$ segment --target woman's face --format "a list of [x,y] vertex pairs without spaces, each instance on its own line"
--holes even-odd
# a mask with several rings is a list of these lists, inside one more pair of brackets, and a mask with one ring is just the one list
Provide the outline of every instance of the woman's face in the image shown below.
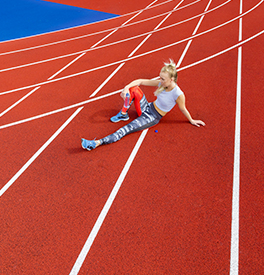
[[171,87],[172,83],[174,83],[173,79],[171,78],[170,77],[168,73],[166,72],[160,72],[160,80],[161,86],[163,86],[165,88]]

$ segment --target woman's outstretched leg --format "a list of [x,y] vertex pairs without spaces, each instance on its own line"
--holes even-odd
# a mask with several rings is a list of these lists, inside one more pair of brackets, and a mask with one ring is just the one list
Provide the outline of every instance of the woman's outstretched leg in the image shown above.
[[99,146],[105,144],[110,144],[115,142],[127,135],[134,132],[139,131],[146,129],[155,125],[159,122],[162,117],[155,109],[153,105],[153,103],[149,104],[148,104],[145,110],[140,117],[137,118],[128,124],[119,129],[114,133],[107,136],[99,140],[90,140],[82,139],[82,145],[83,149],[91,150],[94,149]]

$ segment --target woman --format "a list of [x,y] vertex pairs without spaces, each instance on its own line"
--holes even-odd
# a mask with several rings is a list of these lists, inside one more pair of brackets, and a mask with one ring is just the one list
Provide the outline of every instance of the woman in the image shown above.
[[[177,81],[177,72],[175,63],[170,59],[170,63],[165,63],[165,66],[161,70],[159,80],[139,79],[133,81],[125,87],[120,96],[124,99],[124,105],[121,111],[115,116],[110,119],[113,122],[125,121],[129,119],[128,113],[127,112],[133,101],[134,101],[137,113],[140,116],[114,133],[104,138],[97,140],[90,140],[82,139],[82,147],[90,151],[101,145],[116,142],[126,135],[138,131],[148,128],[157,124],[163,116],[165,116],[176,104],[192,125],[200,127],[200,125],[205,126],[204,122],[200,120],[194,120],[191,116],[185,105],[185,97],[183,93],[176,83]],[[157,86],[158,88],[154,93],[157,98],[154,102],[148,103],[143,93],[139,87],[140,85],[149,86]]]

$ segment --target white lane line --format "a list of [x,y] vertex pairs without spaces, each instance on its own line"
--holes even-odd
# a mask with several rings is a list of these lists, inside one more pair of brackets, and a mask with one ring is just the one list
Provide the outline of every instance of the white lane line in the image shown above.
[[126,63],[121,63],[107,78],[93,93],[89,96],[91,98],[95,96],[109,81],[123,66]]
[[[232,209],[231,237],[230,260],[230,275],[238,275],[239,271],[239,208],[240,202],[239,204],[240,181],[240,145],[241,123],[241,90],[242,68],[242,47],[238,47],[237,80],[236,108],[235,133],[234,156],[233,179]],[[242,17],[239,20],[239,41],[242,41]],[[240,14],[242,14],[243,7],[242,4],[242,0],[240,0]]]
[[1,113],[0,112],[0,117],[1,117],[11,110],[15,107],[20,103],[25,100],[25,99],[31,95],[37,90],[41,87],[40,86],[35,88],[34,89],[20,99],[5,110]]
[[139,149],[149,129],[145,129],[141,134],[135,146],[124,167],[117,181],[100,214],[95,224],[78,257],[70,273],[70,275],[74,275],[78,274],[79,271],[92,245],[104,221],[105,217],[106,217],[111,206],[122,184]]
[[34,154],[12,178],[4,185],[0,191],[0,198],[12,185],[26,170],[36,159],[51,143],[62,131],[74,118],[82,109],[83,107],[79,108],[67,119],[67,120],[49,139],[38,151]]
[[[236,107],[235,138],[234,157],[233,180],[232,208],[232,214],[231,237],[230,270],[230,275],[238,275],[239,248],[239,203],[240,181],[240,126],[241,120],[240,122],[241,116],[241,80],[241,76],[239,71],[238,73],[238,78],[237,89]],[[241,55],[242,51],[239,47],[239,52],[238,69],[241,69]]]
[[58,71],[53,75],[49,78],[47,79],[49,80],[53,79],[53,78],[66,69],[78,60],[87,53],[82,53],[82,54],[78,56],[73,60],[61,69]]

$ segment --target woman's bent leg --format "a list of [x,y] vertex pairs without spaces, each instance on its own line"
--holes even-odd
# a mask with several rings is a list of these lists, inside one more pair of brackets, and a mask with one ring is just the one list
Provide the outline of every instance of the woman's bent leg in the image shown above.
[[138,116],[140,116],[144,111],[146,107],[147,102],[148,103],[142,90],[137,86],[130,88],[129,91],[130,94],[129,105],[128,107],[124,105],[122,108],[121,112],[124,113],[126,113],[130,107],[133,101],[134,101],[135,106]]

